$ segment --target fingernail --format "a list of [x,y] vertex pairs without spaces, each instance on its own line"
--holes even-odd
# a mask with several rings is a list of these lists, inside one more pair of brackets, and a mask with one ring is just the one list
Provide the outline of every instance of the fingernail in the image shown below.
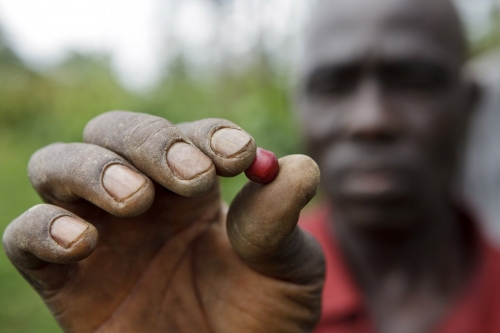
[[144,177],[131,169],[122,165],[115,164],[106,168],[103,178],[103,185],[107,192],[117,201],[123,201],[133,195],[143,186],[146,181]]
[[60,245],[65,248],[67,248],[73,243],[87,230],[88,226],[87,224],[81,221],[68,216],[64,216],[57,219],[53,222],[51,226],[50,233],[53,239]]
[[166,159],[170,168],[176,177],[182,180],[190,180],[210,169],[213,165],[211,160],[204,154],[196,148],[184,142],[178,142],[171,146],[167,153]]
[[226,158],[232,157],[243,151],[248,145],[252,139],[250,135],[241,130],[230,128],[224,128],[215,132],[212,137],[211,142],[211,146],[213,151],[217,154],[222,156]]

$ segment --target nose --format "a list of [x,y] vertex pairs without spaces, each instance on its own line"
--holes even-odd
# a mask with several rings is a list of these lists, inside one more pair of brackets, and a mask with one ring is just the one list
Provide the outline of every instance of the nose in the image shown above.
[[384,98],[383,93],[375,80],[366,80],[359,88],[354,100],[352,108],[348,111],[346,131],[349,138],[359,141],[369,142],[388,143],[395,141],[400,133],[400,124],[397,114],[391,110],[389,103]]

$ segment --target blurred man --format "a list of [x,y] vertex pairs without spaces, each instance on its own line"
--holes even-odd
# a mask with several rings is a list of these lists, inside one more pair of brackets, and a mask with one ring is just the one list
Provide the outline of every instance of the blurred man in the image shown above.
[[468,79],[463,70],[467,49],[459,19],[450,2],[445,0],[383,0],[373,1],[351,0],[319,0],[308,37],[301,94],[299,100],[301,119],[311,151],[322,172],[322,184],[327,195],[328,204],[324,211],[312,216],[304,224],[321,242],[326,256],[327,274],[324,292],[322,321],[315,332],[499,332],[500,286],[500,256],[476,231],[478,222],[455,194],[455,180],[468,120],[476,100],[477,88]]
[[[110,112],[92,120],[85,129],[84,144],[51,145],[35,153],[29,164],[30,181],[48,204],[34,207],[14,221],[4,233],[4,247],[12,262],[40,294],[62,327],[71,332],[310,332],[319,318],[324,265],[318,244],[296,226],[299,211],[314,194],[318,183],[317,165],[305,156],[289,156],[280,160],[280,175],[268,185],[248,183],[227,210],[221,203],[214,175],[231,176],[244,171],[256,156],[253,138],[228,121],[211,119],[175,126],[161,118],[125,112]],[[327,195],[327,205],[302,223],[322,244],[327,266],[321,321],[315,333],[398,332],[499,332],[500,256],[476,233],[476,220],[454,195],[454,178],[468,119],[476,98],[476,88],[462,73],[467,48],[455,9],[445,0],[322,0],[316,5],[308,38],[299,103],[301,120],[312,153],[323,172],[322,184]]]

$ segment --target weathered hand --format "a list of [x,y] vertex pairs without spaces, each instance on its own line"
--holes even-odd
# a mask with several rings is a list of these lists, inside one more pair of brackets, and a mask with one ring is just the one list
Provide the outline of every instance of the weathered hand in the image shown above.
[[296,227],[299,212],[315,193],[319,182],[319,170],[309,157],[297,155],[280,159],[280,173],[268,186],[250,182],[241,190],[229,208],[221,201],[216,175],[231,176],[241,173],[249,166],[255,155],[255,142],[246,132],[226,120],[208,119],[176,126],[162,118],[132,112],[110,112],[93,119],[85,128],[84,143],[54,144],[35,152],[29,164],[29,176],[34,187],[47,203],[33,207],[10,224],[3,235],[4,248],[11,261],[41,296],[63,329],[68,332],[184,332],[194,333],[214,332],[310,332],[319,318],[324,267],[321,251],[313,239]]

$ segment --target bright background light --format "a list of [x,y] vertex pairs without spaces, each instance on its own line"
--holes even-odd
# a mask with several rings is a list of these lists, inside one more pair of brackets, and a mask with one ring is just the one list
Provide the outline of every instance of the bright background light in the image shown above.
[[[248,42],[259,37],[259,31],[266,31],[265,45],[278,57],[287,57],[293,52],[305,9],[311,1],[305,0],[210,0],[43,0],[0,0],[0,24],[12,45],[22,58],[32,66],[43,68],[59,62],[71,52],[92,53],[108,53],[111,57],[113,66],[122,81],[130,88],[146,88],[155,84],[160,77],[163,66],[181,50],[184,56],[191,60],[195,69],[226,62],[228,54],[242,58],[254,43]],[[485,31],[488,23],[488,10],[495,0],[457,0],[468,24],[471,36],[475,38]],[[228,4],[225,22],[221,22],[214,6],[216,2]],[[224,53],[214,46],[214,42],[223,47]],[[230,26],[225,30],[221,28]]]

